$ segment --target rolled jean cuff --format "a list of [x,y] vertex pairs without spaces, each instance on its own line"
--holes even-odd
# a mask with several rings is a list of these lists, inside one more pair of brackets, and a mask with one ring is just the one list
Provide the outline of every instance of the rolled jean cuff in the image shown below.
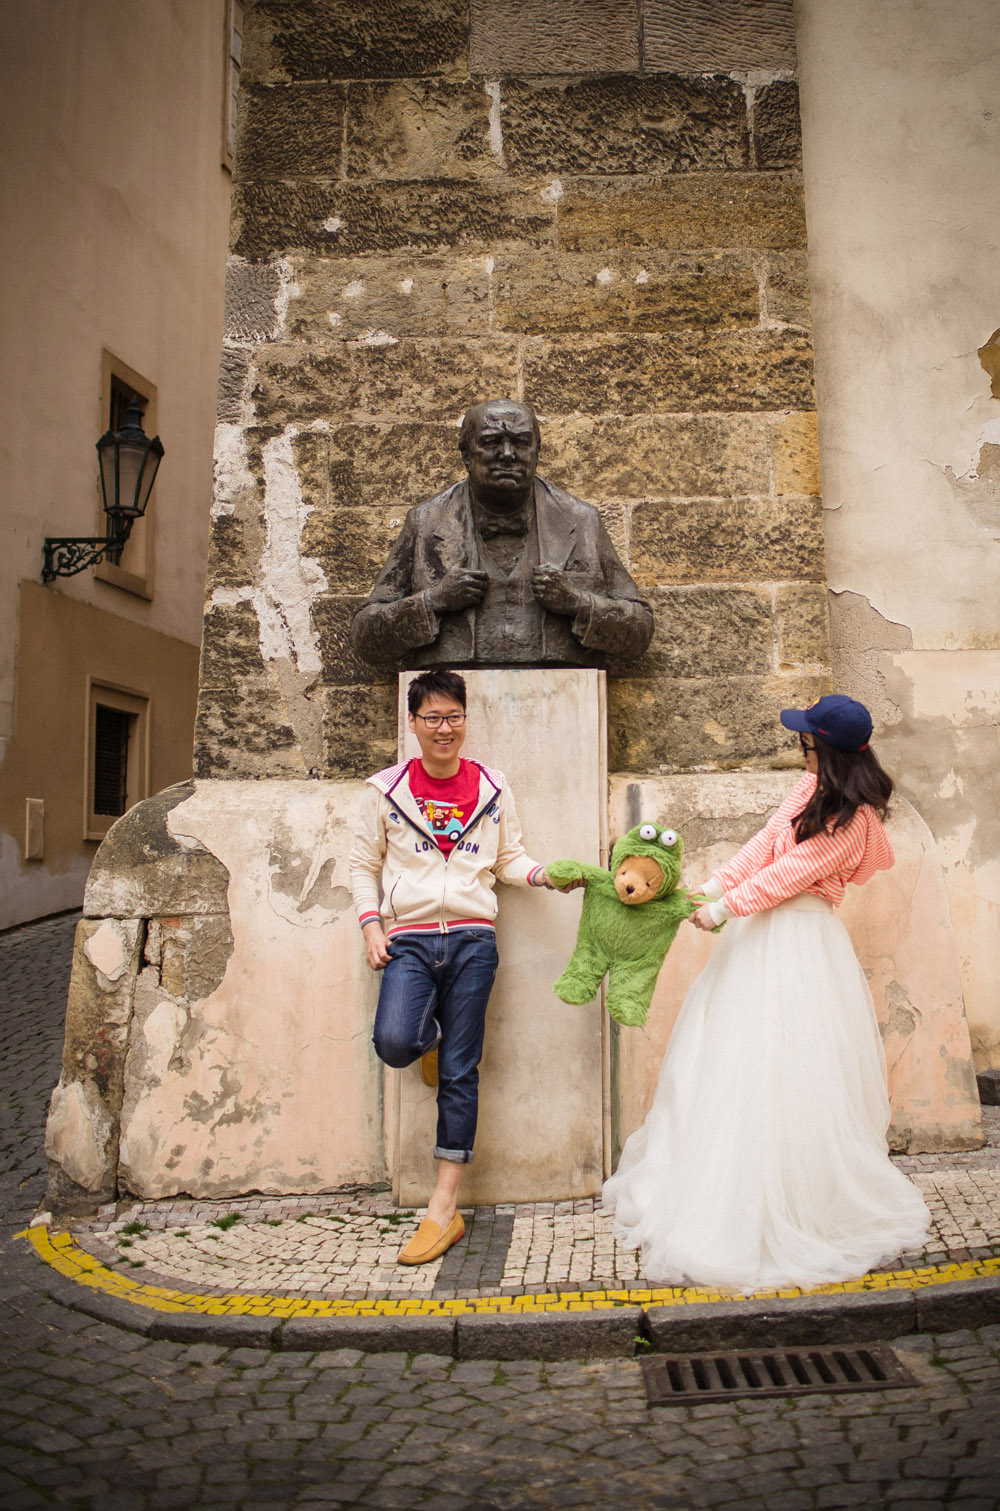
[[454,1163],[465,1164],[473,1162],[474,1154],[473,1150],[455,1150],[445,1149],[439,1146],[434,1147],[434,1157]]

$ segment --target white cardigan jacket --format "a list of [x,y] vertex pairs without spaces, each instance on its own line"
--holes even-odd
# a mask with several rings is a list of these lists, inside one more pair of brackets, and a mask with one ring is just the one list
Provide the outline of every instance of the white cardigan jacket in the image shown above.
[[408,779],[408,761],[376,773],[367,780],[349,860],[352,891],[361,926],[379,918],[388,936],[401,931],[448,932],[453,926],[493,926],[497,911],[495,880],[518,885],[540,885],[543,868],[525,852],[513,798],[503,774],[474,761],[480,772],[479,794],[472,817],[447,858],[442,854],[411,792]]

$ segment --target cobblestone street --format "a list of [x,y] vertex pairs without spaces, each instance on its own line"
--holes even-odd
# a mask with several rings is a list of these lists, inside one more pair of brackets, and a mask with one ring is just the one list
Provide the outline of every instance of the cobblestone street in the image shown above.
[[[986,1511],[1000,1507],[1000,1328],[901,1337],[892,1346],[919,1382],[908,1388],[649,1409],[639,1362],[632,1357],[586,1362],[456,1360],[419,1353],[311,1352],[156,1341],[68,1309],[49,1298],[50,1273],[18,1234],[30,1220],[43,1190],[42,1132],[47,1098],[57,1076],[74,919],[66,917],[0,936],[0,1015],[3,1037],[2,1217],[3,1271],[0,1287],[3,1453],[0,1463],[0,1503],[6,1511],[52,1506],[138,1511],[171,1508],[352,1506],[460,1511],[464,1508],[730,1508],[792,1511],[853,1506],[908,1511],[944,1506]],[[997,1242],[979,1202],[990,1167],[969,1157],[950,1210],[978,1213],[973,1243],[956,1217],[955,1240],[971,1252]],[[532,1253],[532,1235],[501,1210],[490,1219],[508,1253]],[[117,1241],[127,1220],[105,1223],[104,1242]]]

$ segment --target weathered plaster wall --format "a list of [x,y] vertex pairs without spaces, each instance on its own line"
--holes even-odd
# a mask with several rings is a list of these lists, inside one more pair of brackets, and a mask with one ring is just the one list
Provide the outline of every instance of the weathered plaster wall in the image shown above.
[[50,1204],[64,1207],[122,1191],[153,1198],[181,1192],[219,1196],[247,1191],[315,1191],[386,1178],[381,1071],[369,1039],[377,982],[364,963],[347,879],[347,848],[360,793],[359,783],[257,783],[251,799],[242,783],[182,783],[124,816],[103,844],[86,892],[86,917],[79,927],[62,1075],[53,1097],[47,1132]]
[[[88,738],[87,678],[147,693],[151,700],[148,788],[153,793],[190,774],[198,657],[196,646],[143,626],[122,627],[121,621],[89,604],[24,580],[18,593],[19,647],[16,684],[18,707],[17,738],[6,745],[0,767],[0,929],[46,913],[79,906],[97,843],[82,841],[85,826],[84,759]],[[24,795],[41,796],[45,804],[45,856],[36,862],[23,860]]]
[[347,882],[346,852],[359,794],[358,785],[266,784],[261,786],[251,807],[242,784],[197,784],[191,797],[168,814],[167,831],[180,845],[195,843],[217,859],[229,874],[227,904],[232,945],[221,971],[211,970],[203,981],[190,980],[191,947],[178,952],[188,971],[170,976],[163,961],[139,978],[125,1079],[119,1178],[124,1188],[152,1197],[179,1191],[306,1191],[385,1178],[380,1069],[369,1041],[373,985],[357,949],[356,923]]
[[[870,983],[885,1048],[892,1115],[890,1142],[894,1148],[914,1151],[977,1147],[982,1143],[981,1118],[958,962],[945,896],[941,864],[928,828],[906,800],[896,799],[888,826],[897,864],[862,888],[851,887],[839,912]],[[618,834],[646,817],[675,827],[685,839],[684,883],[699,885],[760,827],[786,794],[793,779],[784,772],[613,778],[611,793],[611,830]],[[651,1102],[663,1054],[686,991],[714,947],[714,937],[682,927],[662,969],[646,1028],[617,1031],[614,1043],[615,1156],[623,1141],[642,1121]]]
[[358,661],[346,632],[410,506],[461,474],[455,426],[469,403],[502,393],[530,399],[543,419],[542,473],[601,507],[616,544],[657,611],[657,635],[641,663],[614,669],[609,689],[611,766],[654,770],[781,762],[790,749],[774,718],[781,704],[813,697],[827,684],[828,645],[790,0],[679,7],[664,0],[565,0],[559,5],[450,0],[365,7],[338,0],[261,0],[247,11],[243,106],[235,178],[232,245],[197,756],[201,776],[359,774],[393,755],[395,670]]
[[880,730],[879,750],[938,841],[958,944],[973,1042],[979,1067],[1000,1066],[1000,782],[997,775],[1000,676],[1000,389],[996,335],[1000,320],[1000,230],[996,216],[1000,126],[996,95],[1000,37],[993,0],[884,0],[876,8],[859,0],[798,0],[798,30],[806,183],[835,682],[871,702]]
[[3,504],[9,532],[0,583],[0,737],[9,733],[16,596],[5,589],[22,577],[39,579],[43,536],[96,533],[96,441],[108,424],[100,409],[101,354],[104,346],[157,386],[157,420],[167,453],[157,484],[156,594],[152,604],[95,580],[89,572],[59,582],[59,591],[180,638],[197,641],[202,604],[214,400],[223,299],[223,252],[229,208],[229,177],[221,167],[224,5],[218,0],[191,7],[135,0],[125,25],[118,0],[90,0],[85,7],[35,0],[29,6],[6,6],[0,70],[6,201],[2,238],[7,266],[19,270],[0,287],[4,343],[0,387],[6,423],[0,441],[5,476],[18,484]]
[[[4,166],[0,231],[5,278],[0,283],[0,460],[3,551],[0,557],[0,928],[78,904],[96,847],[82,838],[85,678],[107,676],[105,650],[113,643],[117,683],[149,692],[160,717],[152,753],[160,785],[189,773],[212,476],[212,450],[231,178],[221,164],[225,0],[164,4],[159,0],[89,0],[83,5],[36,0],[3,7],[0,59],[0,141]],[[150,597],[121,589],[88,570],[47,587],[72,654],[45,663],[21,612],[24,592],[39,590],[45,536],[94,536],[105,528],[99,505],[95,443],[109,425],[102,387],[104,349],[155,387],[156,407],[146,429],[159,431],[166,450],[147,520],[138,527],[122,561],[134,571],[137,536],[152,534]],[[44,859],[24,860],[25,803],[28,796],[45,802]],[[166,643],[176,647],[170,667],[160,653]],[[50,636],[47,653],[63,649]]]

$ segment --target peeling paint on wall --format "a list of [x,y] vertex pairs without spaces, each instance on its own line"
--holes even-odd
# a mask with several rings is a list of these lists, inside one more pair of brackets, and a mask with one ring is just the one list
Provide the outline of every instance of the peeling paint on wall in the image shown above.
[[334,882],[335,873],[340,869],[344,854],[349,850],[352,838],[348,825],[342,820],[332,818],[326,833],[316,835],[315,844],[304,850],[289,826],[280,819],[276,821],[269,852],[271,871],[269,879],[269,898],[272,906],[287,921],[308,926],[326,926],[352,906],[350,887]]
[[113,1132],[113,1120],[93,1083],[61,1080],[52,1095],[45,1136],[46,1157],[56,1163],[68,1178],[88,1192],[97,1192],[107,1177],[106,1145]]
[[300,554],[303,527],[312,509],[304,502],[292,447],[298,428],[291,426],[264,446],[265,505],[267,524],[266,542],[260,565],[260,595],[255,601],[260,621],[261,649],[265,661],[288,659],[302,675],[317,675],[322,669],[318,638],[311,622],[310,605],[313,595],[329,586],[319,561]]
[[105,990],[109,990],[113,984],[118,981],[126,969],[132,941],[126,940],[125,932],[117,920],[105,920],[96,932],[87,939],[84,945],[84,952],[95,969],[100,986]]
[[983,369],[991,379],[991,396],[1000,400],[1000,329],[994,331],[984,346],[978,349],[977,354]]
[[948,710],[935,713],[920,707],[921,691],[915,678],[911,657],[896,661],[886,658],[884,669],[886,688],[899,710],[899,735],[909,737],[906,769],[900,774],[907,787],[919,791],[920,810],[946,853],[963,854],[972,870],[1000,864],[1000,810],[997,803],[997,736],[1000,699],[974,687],[955,689],[963,706],[961,719]]
[[837,688],[865,703],[871,712],[877,731],[899,722],[902,711],[887,690],[882,653],[906,650],[912,648],[912,634],[908,627],[885,618],[868,598],[858,593],[831,590],[829,594],[831,637],[837,649]]
[[1000,712],[1000,295],[996,202],[996,0],[965,0],[920,7],[855,0],[797,0],[797,34],[824,483],[829,510],[826,527],[835,683],[873,705],[878,753],[934,834],[945,877],[977,1067],[1000,1066],[1000,845],[998,841],[997,729]]
[[[955,495],[967,510],[970,517],[977,526],[994,531],[1000,529],[1000,415],[990,418],[979,432],[973,456],[962,474],[957,474],[948,464],[941,467],[942,473],[954,489]],[[977,351],[981,367],[991,380],[991,397],[1000,399],[1000,330],[993,333],[986,344]]]
[[206,783],[204,804],[195,796],[166,815],[173,842],[195,839],[201,849],[228,861],[232,953],[215,917],[160,919],[147,944],[150,963],[138,979],[126,1072],[118,1172],[122,1189],[152,1197],[184,1190],[222,1196],[249,1189],[317,1191],[341,1184],[384,1179],[381,1078],[369,1037],[375,982],[363,963],[347,882],[346,855],[361,784],[285,782],[245,784]]
[[212,514],[213,520],[233,514],[242,498],[253,490],[254,482],[248,466],[245,429],[240,425],[220,421],[216,428],[215,439],[215,481]]
[[288,258],[279,258],[272,266],[277,270],[278,282],[274,299],[274,308],[275,320],[272,337],[280,336],[285,332],[290,302],[300,294],[293,267]]
[[[220,479],[219,515],[237,515],[248,538],[259,533],[258,517],[262,515],[266,525],[252,582],[229,582],[215,587],[208,601],[208,612],[247,604],[253,613],[260,660],[283,713],[296,728],[304,770],[318,769],[322,756],[322,706],[311,695],[322,672],[320,639],[313,621],[313,600],[329,586],[321,562],[302,552],[302,533],[313,507],[304,500],[294,446],[303,429],[291,425],[265,443],[260,454],[262,501],[250,465],[245,434],[233,425],[219,425],[217,467]],[[324,433],[327,422],[318,421],[306,430]]]
[[503,150],[501,90],[500,82],[484,82],[484,89],[490,101],[488,130],[487,139],[489,149],[501,165],[503,161]]

